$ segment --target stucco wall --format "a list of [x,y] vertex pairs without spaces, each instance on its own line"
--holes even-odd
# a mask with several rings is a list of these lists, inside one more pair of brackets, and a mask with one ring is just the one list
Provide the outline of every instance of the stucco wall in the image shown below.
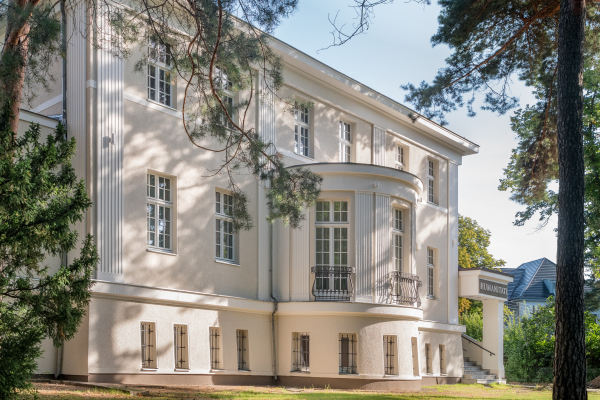
[[449,377],[462,377],[464,364],[463,361],[463,350],[460,333],[448,333],[427,331],[421,330],[419,333],[419,353],[421,373],[423,376],[428,375],[426,361],[426,343],[431,344],[432,362],[431,364],[432,368],[430,375],[437,376],[441,376],[440,367],[440,360],[439,345],[445,345],[446,357],[446,375]]

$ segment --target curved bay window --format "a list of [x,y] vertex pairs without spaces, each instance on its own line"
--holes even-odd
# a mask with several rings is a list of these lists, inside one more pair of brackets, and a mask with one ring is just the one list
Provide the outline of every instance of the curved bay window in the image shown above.
[[317,300],[328,301],[349,301],[353,293],[353,288],[351,277],[353,270],[348,264],[348,246],[349,242],[348,213],[348,201],[318,201],[316,205],[315,258],[316,264],[311,270],[315,275],[313,287],[313,294]]

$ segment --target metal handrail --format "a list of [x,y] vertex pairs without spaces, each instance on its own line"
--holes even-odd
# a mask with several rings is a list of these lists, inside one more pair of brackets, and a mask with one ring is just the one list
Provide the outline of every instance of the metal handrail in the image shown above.
[[461,333],[462,337],[464,338],[471,343],[474,344],[487,352],[492,356],[496,354],[486,349],[482,346],[480,345],[478,341],[463,333]]
[[315,275],[312,289],[312,293],[316,301],[350,301],[354,293],[354,288],[352,276],[355,272],[355,267],[339,266],[313,266],[310,271]]
[[390,299],[393,304],[399,304],[420,307],[421,305],[421,301],[418,288],[422,285],[418,275],[399,271],[393,271],[389,273],[390,285],[389,284],[390,292]]

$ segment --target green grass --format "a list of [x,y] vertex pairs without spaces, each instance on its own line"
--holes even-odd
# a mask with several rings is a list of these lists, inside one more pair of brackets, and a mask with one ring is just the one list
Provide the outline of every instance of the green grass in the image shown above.
[[[231,387],[227,388],[211,387],[197,389],[191,388],[184,389],[175,387],[170,390],[150,390],[150,398],[157,400],[191,399],[260,400],[266,399],[281,400],[417,400],[470,399],[493,399],[520,400],[551,399],[552,395],[551,391],[541,387],[535,389],[504,385],[459,385],[444,385],[425,387],[421,392],[403,393],[382,393],[378,392],[306,389],[299,393],[278,387],[250,388]],[[43,385],[36,385],[39,391],[36,397],[40,400],[84,400],[95,399],[102,400],[126,398],[132,398],[114,390],[94,390],[70,388],[61,391],[45,390]],[[589,400],[600,400],[600,393],[589,393]]]

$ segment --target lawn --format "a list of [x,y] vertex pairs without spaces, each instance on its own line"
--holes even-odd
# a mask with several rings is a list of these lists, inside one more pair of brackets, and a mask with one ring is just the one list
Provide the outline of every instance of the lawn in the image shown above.
[[[544,388],[527,388],[503,385],[493,385],[489,387],[481,385],[467,385],[457,384],[426,387],[420,392],[399,392],[395,393],[356,391],[326,390],[310,389],[289,389],[278,387],[211,387],[207,386],[158,388],[150,387],[143,388],[151,391],[147,397],[157,400],[180,400],[222,399],[259,400],[265,399],[288,400],[315,400],[319,399],[330,400],[388,400],[465,399],[508,399],[512,400],[531,399],[551,399],[551,391]],[[79,400],[94,399],[101,400],[130,398],[132,397],[113,390],[93,390],[85,388],[72,386],[48,384],[35,384],[37,391],[37,396],[23,396],[23,399],[54,400]],[[589,393],[589,400],[600,400],[600,393]]]

